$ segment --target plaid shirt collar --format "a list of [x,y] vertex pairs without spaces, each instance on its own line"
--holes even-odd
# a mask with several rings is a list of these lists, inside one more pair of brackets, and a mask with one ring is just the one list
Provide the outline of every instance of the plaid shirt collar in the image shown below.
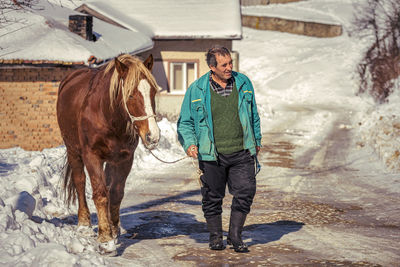
[[231,93],[233,89],[234,79],[232,75],[232,77],[228,79],[226,87],[224,88],[212,79],[212,71],[210,71],[210,77],[209,79],[211,88],[220,95],[223,96],[229,96]]

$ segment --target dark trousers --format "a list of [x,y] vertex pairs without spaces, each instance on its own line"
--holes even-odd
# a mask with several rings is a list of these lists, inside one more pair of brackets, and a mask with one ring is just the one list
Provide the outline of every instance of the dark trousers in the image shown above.
[[255,167],[255,160],[248,150],[244,150],[230,154],[219,154],[218,161],[199,161],[199,166],[203,173],[201,180],[203,185],[201,189],[202,197],[202,208],[206,219],[222,213],[222,206],[224,195],[225,197],[226,184],[228,184],[229,193],[233,195],[231,210],[248,214],[250,210],[256,190]]

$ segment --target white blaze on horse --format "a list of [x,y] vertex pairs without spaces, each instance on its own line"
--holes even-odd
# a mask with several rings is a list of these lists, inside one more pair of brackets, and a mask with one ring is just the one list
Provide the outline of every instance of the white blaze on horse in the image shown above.
[[147,148],[152,149],[157,145],[160,137],[160,132],[155,119],[155,96],[158,90],[157,84],[151,73],[153,59],[151,55],[143,63],[136,57],[125,54],[118,57],[106,65],[99,68],[87,68],[78,70],[65,77],[60,84],[57,103],[57,119],[67,151],[67,163],[64,182],[68,202],[74,202],[77,196],[79,204],[78,213],[78,227],[91,227],[90,214],[85,195],[85,166],[89,175],[93,193],[93,200],[97,210],[98,222],[98,242],[103,253],[116,253],[115,240],[119,233],[120,221],[119,214],[120,206],[124,193],[126,179],[131,169],[135,150],[140,137]]

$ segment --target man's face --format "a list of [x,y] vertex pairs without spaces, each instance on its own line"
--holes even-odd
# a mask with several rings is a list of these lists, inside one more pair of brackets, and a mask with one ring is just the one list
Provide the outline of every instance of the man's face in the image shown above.
[[210,68],[213,72],[217,79],[220,79],[221,81],[225,81],[232,77],[232,70],[233,66],[231,56],[229,55],[225,55],[225,56],[218,54],[216,54],[216,56],[217,66],[210,66]]

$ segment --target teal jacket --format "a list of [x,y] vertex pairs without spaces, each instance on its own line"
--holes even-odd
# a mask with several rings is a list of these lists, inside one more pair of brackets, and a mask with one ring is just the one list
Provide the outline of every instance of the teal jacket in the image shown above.
[[[199,151],[198,156],[199,160],[210,161],[215,161],[217,158],[217,152],[215,146],[213,131],[213,127],[210,96],[211,98],[209,78],[210,71],[191,84],[186,93],[181,108],[181,110],[177,125],[178,138],[185,152],[190,145],[196,145]],[[256,155],[256,146],[261,146],[261,136],[260,121],[255,100],[253,87],[248,77],[238,72],[232,72],[238,91],[239,102],[238,100],[239,117],[243,128],[243,139],[244,149],[248,149],[252,155]]]

